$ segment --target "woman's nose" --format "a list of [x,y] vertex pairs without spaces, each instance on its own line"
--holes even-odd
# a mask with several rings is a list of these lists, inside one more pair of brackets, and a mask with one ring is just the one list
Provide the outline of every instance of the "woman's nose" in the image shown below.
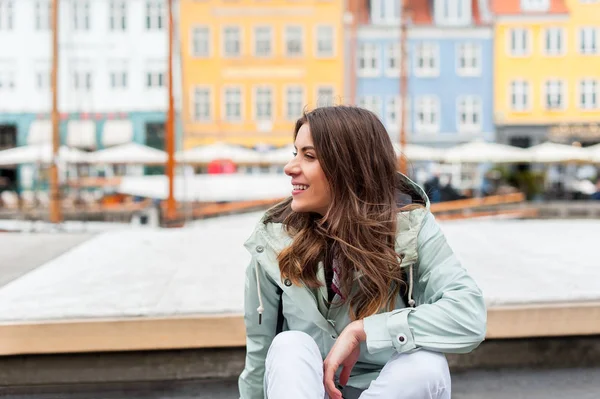
[[299,170],[298,164],[295,160],[295,158],[291,160],[284,166],[284,173],[289,176],[293,175],[298,174],[298,168]]

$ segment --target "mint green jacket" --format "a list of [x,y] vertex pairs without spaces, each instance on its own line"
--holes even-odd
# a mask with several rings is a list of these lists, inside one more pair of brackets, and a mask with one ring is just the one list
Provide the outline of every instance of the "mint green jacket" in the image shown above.
[[[407,269],[411,291],[408,300],[416,306],[410,308],[399,295],[395,310],[366,317],[364,323],[367,340],[361,344],[360,356],[347,385],[366,389],[394,353],[406,353],[420,349],[448,353],[467,353],[477,347],[484,339],[486,331],[486,309],[481,291],[457,259],[429,209],[429,202],[424,192],[413,183],[413,187],[425,200],[426,206],[420,209],[398,213],[395,250],[402,258],[401,267]],[[327,308],[325,301],[327,297],[323,265],[319,264],[318,277],[323,285],[320,289],[311,290],[303,286],[295,286],[281,279],[277,258],[278,253],[292,242],[280,223],[264,224],[262,219],[244,245],[253,257],[246,270],[245,293],[245,320],[247,339],[246,365],[238,381],[241,399],[264,399],[263,383],[267,351],[275,335],[279,300],[277,285],[283,290],[284,330],[302,331],[310,335],[318,345],[323,359],[327,356],[337,337],[350,322],[347,305]],[[262,311],[262,320],[259,325],[259,311]]]

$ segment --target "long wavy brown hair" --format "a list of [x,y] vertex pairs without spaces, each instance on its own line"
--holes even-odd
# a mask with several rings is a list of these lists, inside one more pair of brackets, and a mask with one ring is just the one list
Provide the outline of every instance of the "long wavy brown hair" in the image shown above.
[[396,234],[396,218],[399,210],[396,201],[399,179],[396,167],[397,162],[391,140],[385,128],[375,114],[362,108],[346,106],[320,107],[304,114],[295,124],[294,142],[301,126],[308,123],[318,160],[331,187],[332,200],[325,215],[307,212],[294,212],[291,208],[291,197],[269,209],[265,222],[281,221],[286,231],[293,239],[292,244],[280,252],[278,259],[282,279],[288,278],[296,285],[304,284],[312,289],[321,286],[317,278],[318,265],[321,260],[330,266],[334,256],[340,265],[340,291],[349,303],[351,320],[361,319],[386,308],[390,310],[394,309],[397,295],[406,285],[399,265],[401,261],[394,249]]

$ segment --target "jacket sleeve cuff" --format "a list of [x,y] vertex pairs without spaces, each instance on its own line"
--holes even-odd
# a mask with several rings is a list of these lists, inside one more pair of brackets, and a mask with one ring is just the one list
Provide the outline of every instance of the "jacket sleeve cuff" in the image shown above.
[[367,317],[363,320],[366,337],[366,344],[368,352],[372,354],[388,349],[394,348],[397,352],[402,353],[410,351],[416,348],[413,334],[408,324],[408,315],[416,309],[410,308],[406,308]]

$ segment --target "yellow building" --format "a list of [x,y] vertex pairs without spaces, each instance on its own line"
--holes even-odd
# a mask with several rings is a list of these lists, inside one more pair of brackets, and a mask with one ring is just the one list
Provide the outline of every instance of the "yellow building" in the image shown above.
[[235,0],[180,0],[180,30],[182,67],[184,148],[221,141],[249,146],[265,144],[279,146],[291,143],[294,124],[305,108],[311,109],[319,105],[343,102],[343,2],[339,0]]
[[587,0],[492,0],[491,9],[496,17],[494,58],[495,72],[494,103],[498,141],[525,147],[549,140],[568,143],[578,141],[590,143],[600,141],[600,33],[600,2]]

